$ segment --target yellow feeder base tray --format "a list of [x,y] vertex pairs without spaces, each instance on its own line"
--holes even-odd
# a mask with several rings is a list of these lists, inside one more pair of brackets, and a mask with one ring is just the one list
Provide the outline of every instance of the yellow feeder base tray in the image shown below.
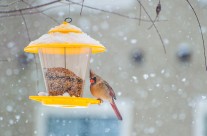
[[67,108],[82,107],[87,107],[91,104],[100,104],[101,102],[101,101],[96,99],[90,98],[75,97],[63,96],[29,96],[29,99],[40,102],[44,105],[50,106],[61,107]]

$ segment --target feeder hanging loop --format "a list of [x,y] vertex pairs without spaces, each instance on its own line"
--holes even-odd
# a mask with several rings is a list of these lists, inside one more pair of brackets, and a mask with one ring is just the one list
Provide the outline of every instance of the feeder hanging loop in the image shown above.
[[64,21],[70,23],[72,22],[72,18],[68,17],[67,18],[66,17]]

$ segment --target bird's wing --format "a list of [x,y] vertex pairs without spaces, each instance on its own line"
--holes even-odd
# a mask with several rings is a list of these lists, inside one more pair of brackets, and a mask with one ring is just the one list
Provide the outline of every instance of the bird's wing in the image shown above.
[[109,91],[110,96],[114,98],[116,101],[116,96],[114,91],[110,85],[105,81],[104,82],[104,83],[107,87]]

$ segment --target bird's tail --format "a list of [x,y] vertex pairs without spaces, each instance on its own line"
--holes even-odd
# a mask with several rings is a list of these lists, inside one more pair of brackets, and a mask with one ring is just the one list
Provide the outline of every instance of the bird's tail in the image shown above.
[[122,120],[122,117],[114,101],[114,100],[110,103],[116,115],[119,120]]

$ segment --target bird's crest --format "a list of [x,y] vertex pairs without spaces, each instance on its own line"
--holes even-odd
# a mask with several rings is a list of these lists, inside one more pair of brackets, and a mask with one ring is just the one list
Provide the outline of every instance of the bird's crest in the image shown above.
[[90,78],[94,77],[96,75],[91,69],[90,72]]

